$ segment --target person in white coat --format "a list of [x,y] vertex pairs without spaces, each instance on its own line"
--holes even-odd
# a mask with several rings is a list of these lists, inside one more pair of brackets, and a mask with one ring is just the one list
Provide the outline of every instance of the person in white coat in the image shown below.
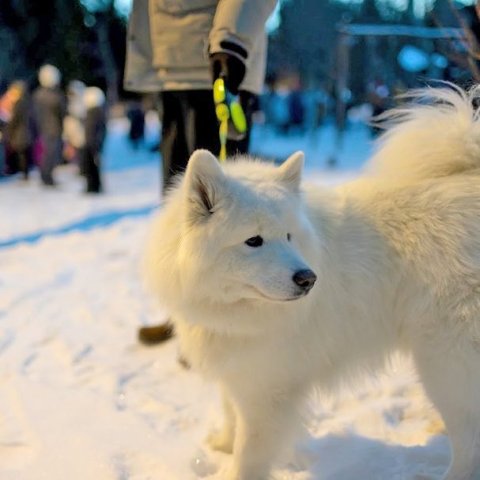
[[[212,82],[221,75],[225,78],[226,87],[230,92],[239,96],[249,122],[256,95],[262,91],[266,64],[266,43],[265,24],[277,2],[272,0],[134,0],[128,28],[127,57],[124,79],[124,89],[137,92],[159,92],[162,112],[162,133],[161,150],[163,165],[163,185],[164,191],[168,188],[174,175],[183,171],[192,152],[198,148],[206,148],[218,155],[220,147],[218,127],[212,95]],[[249,133],[240,141],[232,141],[227,144],[228,154],[247,153]]]
[[[266,65],[266,42],[265,23],[276,6],[277,0],[134,0],[128,26],[127,47],[127,57],[124,79],[124,89],[137,92],[158,92],[160,96],[160,110],[162,114],[162,139],[160,145],[163,167],[163,192],[167,190],[175,175],[184,171],[193,151],[200,148],[207,149],[217,155],[220,150],[219,129],[212,92],[213,82],[220,76],[224,78],[226,88],[234,95],[238,94],[246,117],[248,129],[245,136],[241,139],[227,141],[226,149],[229,156],[238,153],[247,153],[252,112],[258,95],[263,89]],[[170,322],[140,329],[138,338],[145,343],[157,343],[171,337],[173,332]]]

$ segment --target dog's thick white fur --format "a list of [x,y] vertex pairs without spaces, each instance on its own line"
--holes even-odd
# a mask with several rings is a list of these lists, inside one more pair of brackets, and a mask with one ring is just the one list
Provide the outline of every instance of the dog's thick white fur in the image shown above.
[[304,399],[313,386],[330,389],[340,382],[382,366],[393,351],[411,352],[425,390],[445,421],[452,447],[452,459],[445,480],[471,480],[480,469],[480,124],[472,102],[479,92],[440,87],[419,92],[414,106],[401,107],[388,115],[392,124],[383,138],[366,174],[354,182],[332,189],[301,185],[303,154],[295,153],[280,167],[243,157],[221,166],[208,151],[195,151],[183,179],[170,195],[155,221],[147,251],[148,277],[157,294],[173,315],[182,351],[196,369],[219,383],[225,398],[225,428],[209,436],[212,447],[234,453],[228,480],[267,480],[273,462],[295,426],[301,423],[300,413]]

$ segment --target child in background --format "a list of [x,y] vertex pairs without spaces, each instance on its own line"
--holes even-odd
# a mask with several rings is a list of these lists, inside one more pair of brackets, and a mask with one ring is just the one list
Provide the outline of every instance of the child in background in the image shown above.
[[82,170],[87,180],[86,193],[101,193],[102,189],[101,174],[101,153],[106,135],[106,125],[105,96],[102,90],[97,87],[89,87],[85,89],[84,100],[86,109],[85,128],[85,143]]
[[130,143],[135,150],[138,149],[144,140],[145,134],[145,113],[142,107],[141,102],[137,100],[131,102],[127,111],[127,116],[130,122],[129,134],[128,136]]
[[63,155],[66,160],[80,164],[83,157],[83,149],[85,145],[85,119],[86,111],[84,103],[84,96],[86,85],[82,82],[78,80],[72,80],[69,84],[67,90],[67,113],[64,119],[63,128],[63,138],[64,142]]

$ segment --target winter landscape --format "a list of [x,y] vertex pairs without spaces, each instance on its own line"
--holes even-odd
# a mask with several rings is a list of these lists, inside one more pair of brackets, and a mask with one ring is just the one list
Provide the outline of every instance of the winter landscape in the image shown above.
[[[158,162],[155,152],[131,150],[125,137],[126,126],[121,119],[111,123],[104,154],[105,194],[91,197],[82,194],[83,183],[74,166],[65,165],[57,170],[58,189],[42,190],[34,174],[28,184],[12,178],[0,184],[0,474],[1,480],[220,480],[229,457],[209,450],[204,441],[210,427],[219,422],[219,400],[214,385],[204,383],[194,372],[184,370],[178,362],[176,340],[156,347],[144,347],[135,340],[138,326],[157,323],[167,315],[143,287],[139,267],[144,241],[151,215],[160,207]],[[387,370],[370,381],[347,388],[334,397],[312,396],[306,436],[298,442],[275,471],[275,480],[413,480],[440,478],[449,461],[449,447],[441,421],[425,396],[408,359],[394,359]],[[371,148],[367,128],[351,124],[337,154],[338,168],[327,170],[325,164],[334,153],[335,135],[328,124],[314,134],[280,137],[259,127],[253,132],[253,153],[280,160],[299,148],[307,152],[306,178],[319,184],[334,184],[357,176]],[[154,143],[155,124],[151,125],[149,142]]]

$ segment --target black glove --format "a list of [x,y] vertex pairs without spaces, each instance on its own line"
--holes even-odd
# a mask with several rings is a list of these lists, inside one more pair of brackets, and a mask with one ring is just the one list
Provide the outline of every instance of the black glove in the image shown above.
[[220,77],[224,78],[226,88],[233,94],[237,96],[239,87],[244,78],[246,72],[246,68],[244,62],[238,58],[238,57],[225,52],[218,52],[210,55],[210,64],[213,81]]

